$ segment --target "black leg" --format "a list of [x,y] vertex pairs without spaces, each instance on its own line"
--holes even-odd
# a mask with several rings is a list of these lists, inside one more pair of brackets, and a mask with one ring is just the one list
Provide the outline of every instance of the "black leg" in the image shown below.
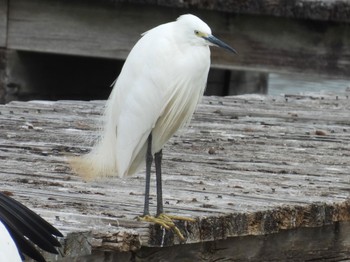
[[163,206],[162,189],[162,185],[161,170],[162,152],[162,150],[158,151],[160,152],[155,153],[155,159],[156,175],[156,179],[157,197],[157,216],[158,216],[163,213]]
[[143,214],[144,216],[149,215],[149,200],[150,184],[151,168],[153,160],[152,149],[152,134],[151,132],[148,138],[148,141],[146,157],[146,172],[145,191],[144,208],[144,212]]

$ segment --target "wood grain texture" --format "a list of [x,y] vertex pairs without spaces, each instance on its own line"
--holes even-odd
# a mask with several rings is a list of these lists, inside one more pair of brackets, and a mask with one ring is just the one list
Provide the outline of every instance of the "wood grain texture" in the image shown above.
[[[184,1],[180,0],[171,1],[167,0],[161,0],[156,2],[160,5],[175,7],[190,8],[196,8],[221,11],[232,13],[243,14],[265,15],[303,19],[320,20],[333,21],[350,22],[350,0],[322,0],[318,1],[310,0],[298,0],[294,1],[274,0],[231,0],[223,1],[209,0],[205,1],[191,0]],[[142,2],[133,0],[129,2]]]
[[223,30],[223,24],[219,25],[214,24],[214,28],[220,28],[215,31],[220,38],[233,45],[239,52],[239,56],[233,57],[222,54],[221,50],[213,49],[212,56],[212,67],[235,68],[242,68],[246,70],[254,70],[260,72],[277,72],[281,73],[292,72],[307,74],[317,74],[331,77],[342,76],[346,78],[350,69],[347,61],[350,61],[350,31],[347,24],[314,23],[302,20],[298,21],[289,19],[265,17],[264,16],[250,17],[243,16],[241,17],[230,17],[228,24],[230,25],[229,29]]
[[[185,9],[177,9],[148,5],[144,5],[141,12],[140,5],[121,3],[114,4],[103,2],[79,2],[52,0],[35,0],[31,1],[19,0],[11,0],[11,10],[9,18],[8,43],[8,48],[20,50],[120,59],[125,59],[127,55],[142,33],[155,26],[176,19],[179,15],[183,14]],[[249,70],[261,72],[289,72],[321,74],[333,77],[341,76],[348,78],[350,69],[350,31],[347,24],[338,23],[316,22],[305,20],[294,20],[281,17],[253,16],[236,15],[199,9],[191,9],[192,12],[205,20],[211,27],[214,34],[227,42],[238,50],[239,56],[228,55],[225,51],[212,47],[212,67],[219,68]],[[279,1],[274,4],[278,5]]]
[[[164,150],[164,190],[165,212],[197,218],[197,223],[177,223],[187,239],[187,244],[251,235],[263,235],[281,232],[291,229],[332,225],[338,221],[350,221],[349,181],[350,103],[349,93],[329,95],[325,94],[273,97],[252,95],[232,97],[205,97],[196,112],[190,126],[168,142]],[[89,256],[101,250],[112,252],[130,251],[135,252],[142,246],[156,247],[177,245],[178,239],[172,233],[152,225],[134,219],[142,212],[144,185],[144,173],[122,179],[110,178],[86,182],[71,172],[65,160],[67,156],[85,153],[89,150],[97,133],[103,101],[84,102],[80,101],[35,101],[31,102],[15,102],[0,106],[0,167],[1,190],[13,192],[15,198],[41,214],[66,235],[62,253],[67,257]],[[151,192],[151,212],[155,213],[155,188]]]
[[[161,248],[142,248],[137,253],[137,262],[143,262],[162,261],[173,262],[184,261],[188,262],[195,261],[233,261],[237,262],[256,261],[286,261],[290,262],[317,261],[333,262],[338,261],[345,261],[350,259],[350,237],[348,233],[350,229],[350,222],[314,228],[301,228],[293,230],[284,231],[277,234],[272,234],[261,236],[248,236],[231,238],[215,241],[198,243],[190,245],[179,245],[171,247]],[[119,261],[132,261],[132,259],[122,258]]]
[[126,3],[155,5],[176,8],[190,9],[191,11],[199,9],[214,11],[219,11],[227,13],[244,14],[263,15],[301,19],[346,22],[350,22],[350,0],[297,0],[293,1],[277,0],[224,0],[226,1],[210,0],[203,1],[195,0],[115,0],[104,0],[104,2],[121,3]]
[[[169,21],[169,13],[154,10],[152,7],[146,7],[140,12],[135,12],[135,6],[119,5],[117,7],[90,1],[89,3],[73,2],[65,2],[54,0],[45,1],[39,0],[29,1],[15,0],[11,0],[11,10],[9,20],[9,40],[8,47],[14,49],[77,55],[125,59],[127,55],[142,33],[159,24]],[[175,15],[171,20],[177,17]]]

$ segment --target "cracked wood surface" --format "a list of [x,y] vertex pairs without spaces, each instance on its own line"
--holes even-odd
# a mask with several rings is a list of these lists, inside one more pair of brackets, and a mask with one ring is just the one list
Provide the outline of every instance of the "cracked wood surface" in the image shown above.
[[[196,223],[177,223],[187,239],[187,244],[251,235],[263,235],[306,227],[320,227],[340,221],[350,221],[350,166],[350,105],[349,92],[336,94],[287,95],[275,97],[269,96],[205,97],[199,106],[189,127],[183,130],[169,141],[164,148],[163,173],[165,211],[172,214],[189,216],[197,219]],[[0,106],[0,169],[1,190],[11,192],[15,198],[42,215],[62,231],[65,237],[62,253],[65,257],[81,257],[101,251],[122,252],[135,252],[143,246],[156,247],[178,245],[178,239],[173,234],[153,225],[135,220],[143,211],[144,177],[143,173],[121,179],[117,178],[106,178],[95,181],[86,182],[71,172],[65,160],[66,156],[82,154],[88,151],[96,137],[104,101],[85,102],[81,101],[33,101],[29,102],[15,102]],[[151,213],[155,212],[155,188],[151,188]],[[152,186],[156,182],[152,177]]]

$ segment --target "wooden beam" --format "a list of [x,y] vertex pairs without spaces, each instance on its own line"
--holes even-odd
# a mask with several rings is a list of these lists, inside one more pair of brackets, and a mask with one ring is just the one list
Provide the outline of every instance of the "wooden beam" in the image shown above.
[[[19,0],[11,0],[11,10],[9,20],[8,47],[12,49],[109,58],[125,59],[132,47],[140,37],[141,33],[159,24],[173,20],[185,10],[173,9],[148,5],[143,6],[127,4],[110,4],[98,2],[63,1],[53,0],[35,0],[31,1]],[[217,48],[212,48],[212,66],[217,68],[236,69],[270,72],[291,72],[327,75],[333,77],[349,77],[350,65],[350,32],[346,24],[307,21],[282,18],[259,16],[237,16],[233,14],[225,14],[215,11],[191,10],[210,24],[215,34],[236,48],[240,52],[238,56],[229,55],[224,51]]]
[[[349,246],[350,240],[350,222],[345,222],[317,228],[300,228],[296,230],[283,231],[277,234],[272,234],[261,236],[250,236],[231,238],[225,240],[221,240],[188,245],[180,245],[169,248],[142,248],[136,253],[137,261],[142,262],[154,261],[156,257],[158,261],[168,261],[170,252],[172,255],[172,261],[346,261],[350,260],[350,250]],[[120,253],[120,260],[114,253],[116,261],[133,261],[132,259],[124,260]],[[109,253],[109,257],[113,255]]]
[[0,47],[4,47],[6,46],[7,38],[7,29],[8,11],[8,0],[0,0]]
[[[156,2],[162,6],[189,8],[193,9],[195,8],[241,14],[266,15],[272,16],[316,20],[329,21],[350,22],[350,0],[317,0],[319,1],[309,0],[288,1],[282,0],[247,0],[243,1],[231,0],[222,1],[210,0],[205,1],[191,0],[186,1],[180,0],[169,1],[161,0]],[[132,2],[145,2],[144,0],[138,1]]]
[[[231,0],[222,1],[212,0],[201,1],[195,0],[171,0],[173,1],[165,0],[113,0],[113,3],[129,3],[140,4],[142,9],[147,4],[175,8],[179,8],[193,12],[193,10],[205,10],[239,14],[258,15],[281,17],[312,20],[325,21],[350,22],[350,0],[300,0],[296,1],[274,0],[247,0],[243,1]],[[109,0],[99,0],[99,2],[103,4],[112,2]]]
[[154,8],[147,6],[135,10],[135,5],[103,5],[98,3],[98,1],[85,3],[69,1],[65,2],[54,0],[45,1],[41,0],[25,1],[27,0],[11,0],[11,9],[9,21],[9,34],[8,47],[12,49],[75,55],[111,58],[125,59],[132,47],[140,37],[142,33],[157,25],[177,18],[178,13],[164,12],[164,8]]
[[[350,31],[347,24],[343,24],[297,20],[259,16],[254,17],[250,16],[237,16],[231,15],[228,18],[226,27],[219,19],[220,24],[214,24],[214,31],[220,37],[237,49],[240,54],[234,57],[224,54],[215,48],[212,53],[213,66],[218,67],[259,71],[285,73],[292,72],[304,74],[311,74],[322,75],[330,77],[338,77],[349,78],[350,66]],[[211,19],[210,22],[218,20]]]
[[5,103],[6,97],[5,99],[6,93],[6,75],[7,61],[7,50],[5,49],[7,42],[7,35],[8,5],[8,0],[0,0],[0,104]]

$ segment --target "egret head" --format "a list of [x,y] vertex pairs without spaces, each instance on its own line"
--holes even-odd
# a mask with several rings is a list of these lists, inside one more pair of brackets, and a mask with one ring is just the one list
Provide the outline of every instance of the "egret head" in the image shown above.
[[215,46],[223,48],[227,50],[236,54],[237,54],[236,50],[225,43],[219,39],[212,35],[210,27],[204,22],[202,20],[195,16],[190,14],[186,14],[179,17],[178,20],[186,29],[186,33],[189,34],[192,43],[200,45]]

